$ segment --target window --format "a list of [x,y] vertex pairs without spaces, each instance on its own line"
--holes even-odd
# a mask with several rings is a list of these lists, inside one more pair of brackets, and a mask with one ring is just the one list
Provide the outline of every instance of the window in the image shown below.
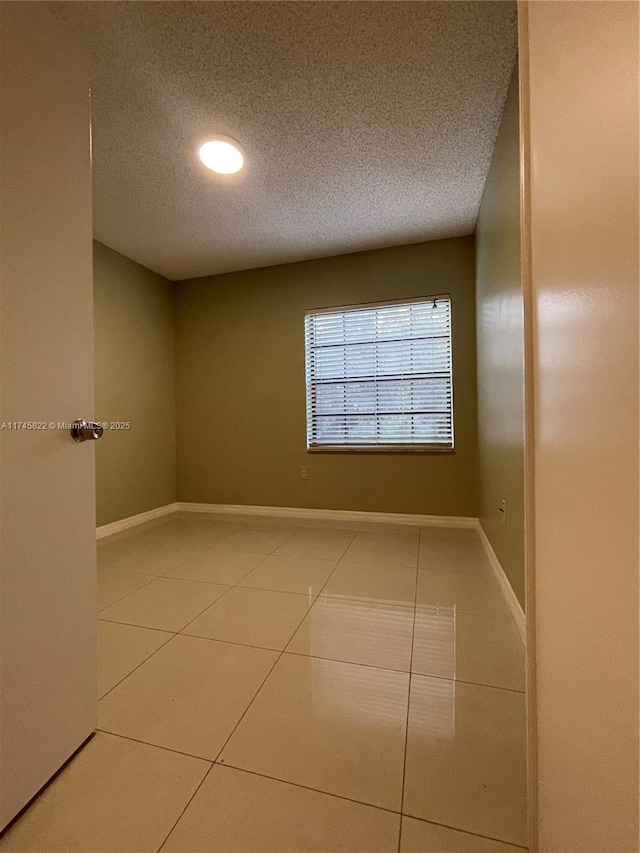
[[311,450],[401,450],[453,450],[453,430],[451,332],[451,301],[449,295],[420,299],[306,311],[305,322],[307,416],[307,447]]

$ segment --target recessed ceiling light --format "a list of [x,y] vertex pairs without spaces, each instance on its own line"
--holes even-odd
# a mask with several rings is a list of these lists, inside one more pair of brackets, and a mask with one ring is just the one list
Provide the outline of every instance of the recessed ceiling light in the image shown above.
[[244,153],[239,143],[229,137],[223,136],[216,136],[201,145],[198,152],[200,160],[208,169],[221,174],[232,174],[238,172],[244,166]]

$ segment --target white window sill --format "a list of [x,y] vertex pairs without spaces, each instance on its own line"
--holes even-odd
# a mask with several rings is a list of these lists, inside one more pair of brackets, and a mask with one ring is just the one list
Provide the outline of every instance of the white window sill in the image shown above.
[[425,445],[412,444],[410,445],[391,444],[389,445],[319,445],[306,448],[308,453],[439,453],[437,454],[446,453],[451,454],[455,453],[455,448],[447,446]]

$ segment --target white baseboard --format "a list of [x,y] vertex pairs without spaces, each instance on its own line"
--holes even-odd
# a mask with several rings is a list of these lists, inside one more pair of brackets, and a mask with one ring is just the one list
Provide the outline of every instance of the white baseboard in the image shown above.
[[140,525],[158,518],[175,513],[178,505],[174,503],[163,506],[101,526],[96,528],[96,538],[100,539]]
[[408,525],[477,528],[477,519],[470,517],[444,516],[356,511],[287,507],[232,505],[178,502],[177,507],[178,511],[200,513],[248,515],[262,515],[285,518],[382,523]]
[[477,520],[476,526],[482,543],[493,572],[500,587],[512,617],[515,623],[524,644],[526,645],[526,621],[525,614],[520,603],[515,594],[501,564],[498,559],[488,538],[479,520]]

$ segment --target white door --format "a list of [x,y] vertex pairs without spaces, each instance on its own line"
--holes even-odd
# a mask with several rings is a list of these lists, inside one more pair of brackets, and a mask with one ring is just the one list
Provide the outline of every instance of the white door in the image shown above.
[[[0,805],[0,828],[6,825],[87,738],[95,727],[97,706],[96,672],[94,442],[75,443],[67,430],[49,427],[78,417],[90,419],[93,413],[92,251],[89,76],[86,60],[51,16],[46,4],[2,2],[0,6]],[[22,421],[36,428],[16,428]]]

